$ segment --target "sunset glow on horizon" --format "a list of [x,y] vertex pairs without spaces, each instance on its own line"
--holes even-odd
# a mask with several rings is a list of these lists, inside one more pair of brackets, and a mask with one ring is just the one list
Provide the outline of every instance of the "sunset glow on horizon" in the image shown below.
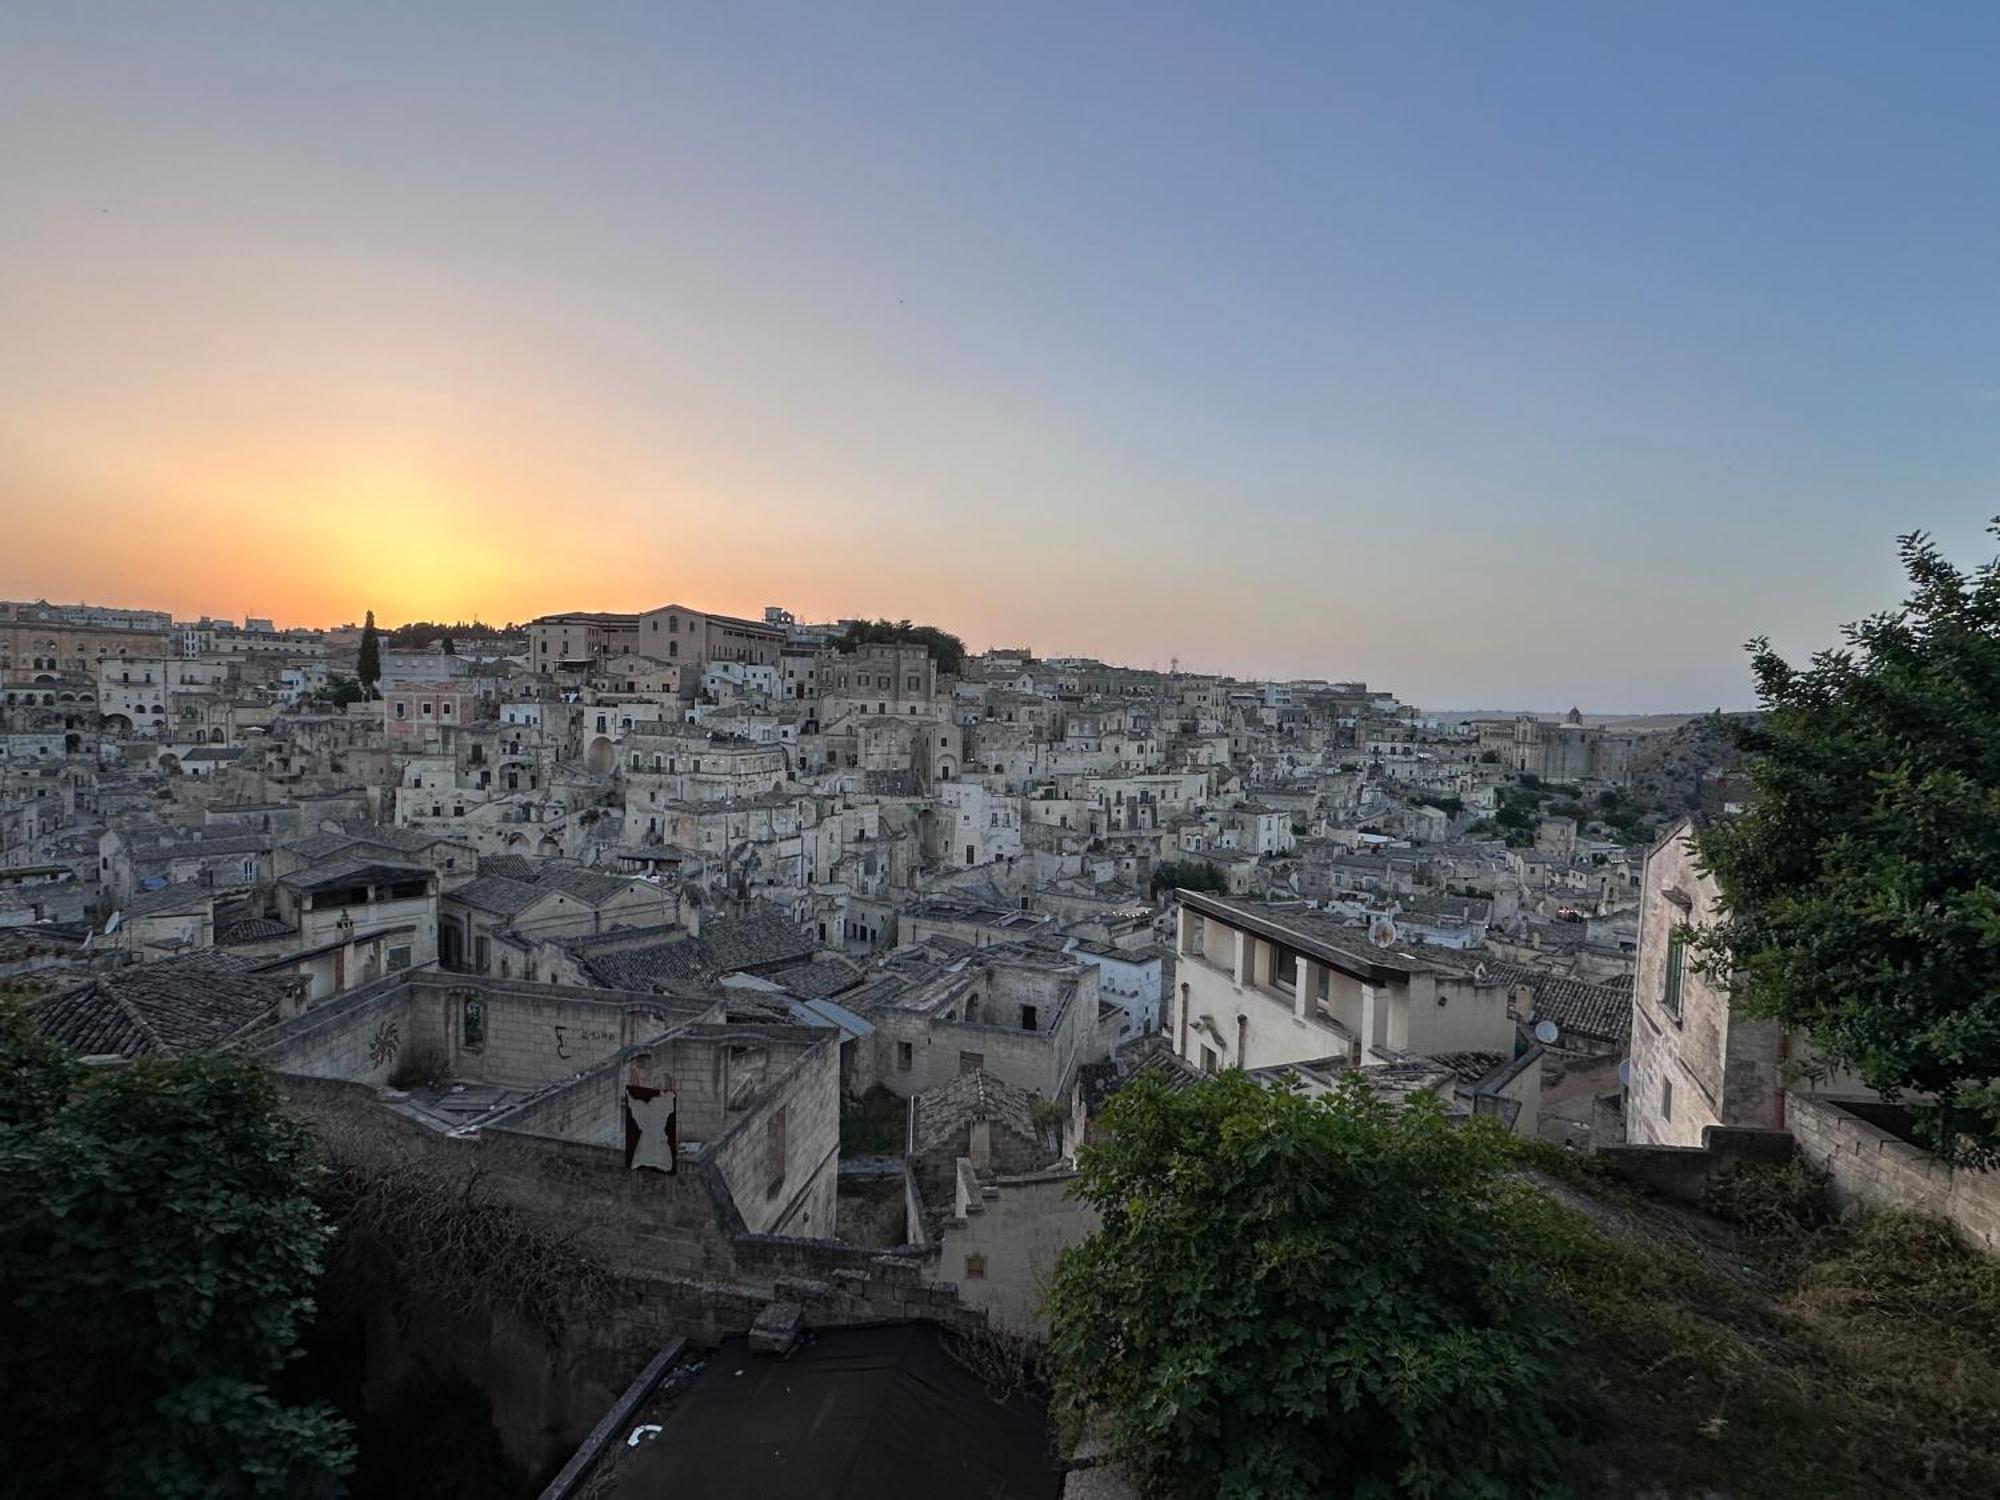
[[[987,644],[1244,674],[1367,679],[1431,705],[1689,709],[1748,701],[1741,640],[1766,631],[1795,653],[1896,597],[1895,534],[1925,526],[1958,550],[1976,546],[2000,456],[1999,202],[1977,192],[2000,116],[1985,68],[2000,26],[1802,6],[1727,16],[1728,48],[1680,19],[1555,7],[1539,30],[1479,6],[1238,19],[1135,8],[719,7],[272,10],[21,7],[0,68],[0,592],[321,625],[644,608],[674,599],[730,613],[915,617]],[[1919,44],[1932,59],[1920,95],[1892,61]]]

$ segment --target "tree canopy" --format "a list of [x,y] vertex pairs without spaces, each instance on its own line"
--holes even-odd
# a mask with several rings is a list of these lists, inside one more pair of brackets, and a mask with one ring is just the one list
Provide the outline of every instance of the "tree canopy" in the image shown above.
[[2000,890],[2000,563],[1989,562],[1968,573],[1949,563],[1926,536],[1914,532],[1899,541],[1912,592],[1901,606],[1845,628],[1845,646],[1817,653],[1803,670],[1786,663],[1762,638],[1751,643],[1753,674],[1766,717],[1733,726],[1756,794],[1745,813],[1707,826],[1698,836],[1699,853],[1723,891],[1725,920],[1695,937],[1713,970],[1728,975],[1734,1004],[1803,1031],[1811,1043],[1808,1074],[1848,1069],[1892,1100],[1907,1097],[1926,1142],[1951,1159],[1985,1165],[2000,1158]]
[[311,1194],[317,1171],[304,1130],[283,1116],[270,1075],[248,1059],[219,1057],[137,1062],[115,1070],[85,1072],[66,1051],[43,1038],[17,1005],[0,1006],[0,1304],[7,1310],[0,1345],[0,1387],[7,1405],[6,1480],[24,1494],[142,1498],[335,1496],[351,1456],[344,1423],[327,1408],[282,1405],[268,1385],[294,1353],[326,1234]]
[[917,643],[925,646],[940,673],[956,675],[962,671],[966,650],[962,639],[935,626],[915,625],[909,620],[895,622],[880,619],[873,621],[853,621],[835,644],[839,651],[851,654],[859,645],[876,644]]
[[1062,1254],[1050,1289],[1051,1357],[1059,1405],[1073,1417],[1103,1421],[1114,1453],[1151,1493],[1172,1497],[1311,1495],[1498,1497],[1536,1494],[1563,1459],[1546,1403],[1561,1326],[1534,1263],[1539,1242],[1501,1181],[1514,1151],[1491,1121],[1451,1126],[1434,1098],[1393,1109],[1353,1080],[1321,1098],[1262,1088],[1234,1071],[1176,1094],[1143,1075],[1105,1110],[1106,1139],[1079,1152],[1080,1193],[1103,1215],[1101,1232]]
[[1212,865],[1196,860],[1179,862],[1163,862],[1155,867],[1150,880],[1150,891],[1156,895],[1162,891],[1176,888],[1221,895],[1229,894],[1227,878]]

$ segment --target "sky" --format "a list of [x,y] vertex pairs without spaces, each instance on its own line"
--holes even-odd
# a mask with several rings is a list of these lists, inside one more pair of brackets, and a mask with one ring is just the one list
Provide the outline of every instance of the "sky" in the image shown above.
[[1976,561],[2000,495],[2000,7],[1831,4],[846,4],[114,5],[10,3],[0,24],[0,593],[321,624],[689,605],[934,620],[970,642],[1232,674],[1363,678],[1421,704],[1638,712],[1748,704],[1747,638],[1803,654],[1901,595],[1894,538],[1919,527]]

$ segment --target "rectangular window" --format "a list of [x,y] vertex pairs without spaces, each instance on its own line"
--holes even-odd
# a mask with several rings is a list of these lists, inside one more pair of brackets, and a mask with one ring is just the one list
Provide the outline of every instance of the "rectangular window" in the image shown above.
[[1207,1074],[1217,1074],[1219,1065],[1219,1057],[1213,1048],[1205,1046],[1202,1049],[1202,1071]]
[[1273,950],[1271,983],[1276,987],[1289,991],[1294,990],[1297,982],[1297,969],[1298,955],[1290,949],[1280,947]]
[[1682,1013],[1682,992],[1685,964],[1685,934],[1678,929],[1669,936],[1666,958],[1665,980],[1662,998],[1663,1007],[1670,1016],[1678,1020]]
[[960,1051],[958,1073],[961,1075],[984,1070],[984,1060],[983,1053]]
[[1662,1079],[1661,1112],[1663,1120],[1672,1121],[1673,1089],[1671,1079]]
[[392,971],[410,968],[412,959],[412,949],[409,945],[391,946],[387,951],[388,968]]
[[967,1254],[964,1260],[964,1280],[984,1280],[987,1273],[987,1259],[985,1254]]
[[1020,1015],[1021,1030],[1034,1031],[1038,1029],[1038,1012],[1036,1007],[1032,1005],[1022,1005]]
[[767,1121],[767,1172],[769,1180],[767,1196],[776,1196],[782,1189],[785,1177],[787,1118],[786,1107],[780,1106]]
[[913,1067],[913,1043],[901,1042],[897,1044],[897,1066],[899,1071],[911,1071]]

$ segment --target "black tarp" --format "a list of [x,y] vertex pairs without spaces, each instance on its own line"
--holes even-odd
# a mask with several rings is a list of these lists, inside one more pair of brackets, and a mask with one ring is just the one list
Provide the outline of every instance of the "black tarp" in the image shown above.
[[741,1496],[762,1500],[888,1500],[905,1495],[1028,1500],[1059,1497],[1064,1479],[1052,1456],[1047,1413],[1039,1403],[1018,1394],[1002,1404],[947,1352],[934,1325],[906,1323],[823,1331],[785,1358],[752,1354],[741,1337],[725,1341],[692,1384],[679,1394],[660,1431],[621,1465],[613,1500],[689,1500]]

